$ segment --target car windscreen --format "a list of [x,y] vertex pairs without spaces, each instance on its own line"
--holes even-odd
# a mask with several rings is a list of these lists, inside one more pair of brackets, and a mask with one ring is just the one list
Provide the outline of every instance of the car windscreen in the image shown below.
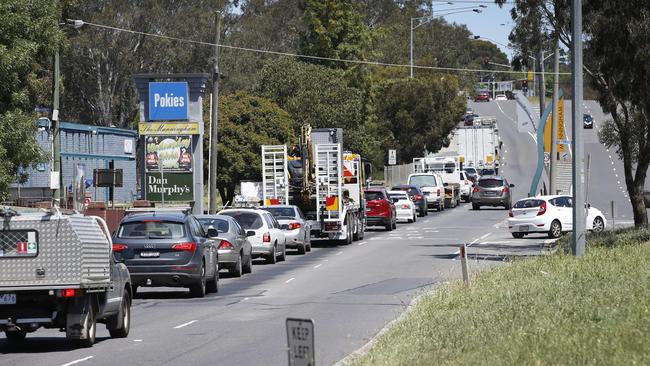
[[367,201],[380,200],[384,198],[384,196],[382,192],[376,192],[370,191],[364,193],[364,196]]
[[164,221],[152,220],[144,220],[140,221],[134,221],[122,223],[118,232],[118,238],[139,238],[162,239],[177,239],[185,237],[185,225],[181,222]]
[[282,217],[283,218],[294,218],[296,217],[296,213],[293,207],[262,207],[262,209],[270,213],[275,217],[278,218]]
[[534,208],[538,207],[542,204],[543,200],[535,199],[527,199],[516,202],[513,208]]
[[263,224],[262,219],[259,214],[251,212],[245,212],[235,211],[233,212],[221,212],[220,215],[226,215],[234,218],[244,230],[255,230],[261,228]]
[[485,188],[492,188],[499,187],[503,186],[503,180],[499,179],[480,179],[478,183],[479,186]]
[[484,169],[481,171],[481,175],[494,175],[495,173],[496,172],[492,169]]
[[418,175],[416,176],[412,176],[409,180],[409,184],[416,185],[420,187],[436,187],[437,185],[436,181],[436,177],[432,175]]
[[475,174],[477,173],[476,169],[472,168],[466,168],[465,171],[466,173],[471,174]]
[[225,233],[229,231],[229,224],[227,220],[215,218],[199,218],[198,220],[201,224],[206,232],[210,228],[216,229],[220,233]]

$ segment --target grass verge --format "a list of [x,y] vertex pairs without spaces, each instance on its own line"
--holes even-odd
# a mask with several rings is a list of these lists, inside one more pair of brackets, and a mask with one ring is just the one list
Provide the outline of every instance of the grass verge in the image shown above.
[[[590,246],[583,258],[577,259],[565,253],[512,263],[477,276],[469,289],[459,283],[441,288],[436,293],[425,298],[399,323],[377,340],[368,354],[352,361],[353,365],[557,365],[593,365],[650,364],[650,265],[650,243],[646,242],[642,244],[613,247],[606,245]],[[632,230],[622,231],[630,241],[638,243],[647,237]]]

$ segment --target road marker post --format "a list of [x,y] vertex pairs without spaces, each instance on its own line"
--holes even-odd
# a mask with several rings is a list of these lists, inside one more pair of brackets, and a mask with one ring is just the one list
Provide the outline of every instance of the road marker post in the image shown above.
[[314,330],[314,323],[312,319],[286,318],[286,326],[288,346],[288,366],[315,366],[315,353]]
[[460,255],[462,271],[463,280],[466,285],[469,285],[468,262],[467,264],[467,246],[465,243],[460,246]]
[[611,206],[610,209],[612,221],[612,229],[615,229],[615,202],[613,199],[610,203]]

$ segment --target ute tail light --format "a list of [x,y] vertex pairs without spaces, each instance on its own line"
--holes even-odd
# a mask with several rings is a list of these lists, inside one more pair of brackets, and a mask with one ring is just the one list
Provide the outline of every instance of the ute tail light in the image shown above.
[[509,213],[509,217],[514,217],[512,210],[510,208]]
[[478,193],[480,191],[478,187],[475,187],[473,190],[474,193]]
[[229,241],[225,240],[221,240],[220,245],[219,243],[218,249],[230,250],[235,248],[234,247]]
[[288,227],[291,230],[295,230],[300,228],[301,226],[302,225],[298,222],[293,222],[289,224]]
[[268,232],[263,235],[263,242],[267,243],[271,241],[271,239],[270,232],[269,234]]
[[509,187],[503,187],[501,191],[504,192],[509,192]]
[[418,200],[422,200],[423,198],[423,196],[419,194],[417,194],[416,196],[415,194],[415,199]]
[[441,193],[441,191],[439,187],[437,190],[437,195],[440,195]]
[[112,246],[113,252],[121,252],[129,248],[128,247],[128,246],[124,244],[115,243],[114,242]]
[[407,209],[411,207],[407,204],[403,204],[402,207],[402,209]]
[[58,296],[56,297],[66,298],[70,298],[83,295],[84,291],[81,289],[67,288],[65,289],[57,290],[56,295]]
[[546,212],[547,208],[546,202],[544,201],[543,200],[538,211],[537,216],[541,216],[542,215]]
[[197,246],[195,242],[186,242],[182,243],[174,244],[172,247],[173,250],[181,251],[194,252],[196,251]]

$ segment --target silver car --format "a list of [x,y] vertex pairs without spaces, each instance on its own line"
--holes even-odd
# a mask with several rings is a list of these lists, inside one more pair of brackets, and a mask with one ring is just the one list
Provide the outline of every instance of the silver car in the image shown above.
[[268,211],[276,218],[285,232],[286,244],[287,248],[297,249],[299,254],[304,254],[307,252],[311,251],[311,241],[310,236],[311,226],[300,209],[294,205],[275,205],[273,206],[269,206],[261,207],[261,209]]
[[514,186],[513,184],[509,184],[505,178],[496,175],[482,176],[479,179],[473,190],[471,200],[473,210],[479,210],[481,206],[503,206],[506,210],[510,210],[511,206],[511,190]]
[[220,215],[226,215],[234,218],[237,222],[246,232],[248,239],[252,246],[252,252],[253,258],[265,257],[267,264],[274,264],[278,261],[285,261],[286,257],[286,246],[285,231],[280,228],[280,223],[267,211],[256,209],[238,208],[236,209],[227,209],[219,212]]
[[232,217],[224,215],[197,215],[196,217],[207,233],[212,229],[217,230],[218,236],[210,238],[216,240],[218,255],[219,268],[227,269],[233,277],[241,277],[243,273],[252,273],[252,247],[249,241],[245,230]]

